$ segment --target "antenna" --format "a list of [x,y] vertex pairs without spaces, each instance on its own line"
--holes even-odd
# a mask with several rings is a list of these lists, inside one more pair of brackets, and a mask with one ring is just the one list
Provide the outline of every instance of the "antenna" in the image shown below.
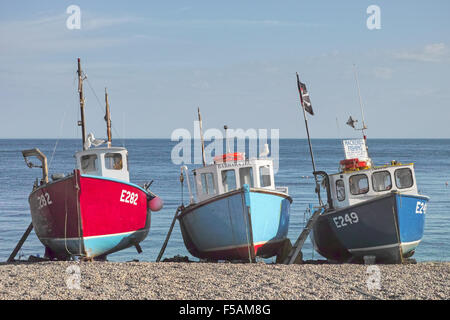
[[111,129],[110,109],[109,106],[108,97],[107,88],[105,88],[105,97],[106,111],[105,118],[107,129],[107,145],[110,149],[112,140]]
[[202,128],[202,120],[199,107],[198,108],[198,114],[199,124],[200,134],[202,150],[202,159],[203,165],[205,168],[206,164],[205,153],[204,140]]
[[[364,141],[365,143],[367,139],[365,132],[365,131],[367,128],[366,123],[365,125],[364,111],[363,104],[361,96],[359,83],[358,78],[356,65],[354,63],[353,65],[355,77],[356,82],[357,86],[358,93],[360,106],[362,119],[362,128],[360,129],[363,135],[363,136]],[[368,148],[367,143],[366,143],[366,147],[367,153],[368,155]],[[349,120],[350,122],[351,118],[351,116]]]
[[78,58],[78,71],[77,69],[78,77],[78,88],[80,103],[81,119],[82,120],[78,121],[78,125],[81,126],[82,130],[82,140],[83,150],[86,150],[85,144],[86,140],[85,118],[84,113],[84,102],[85,104],[83,93],[83,81],[85,77],[83,79],[83,73],[81,69],[81,65],[80,58]]
[[361,112],[362,118],[362,130],[364,137],[365,135],[365,134],[364,130],[367,129],[365,122],[364,114],[363,103],[361,96],[359,83],[356,66],[357,65],[353,64],[354,69],[354,73],[357,86],[359,100]]
[[228,126],[226,125],[224,125],[225,136],[226,144],[226,149],[227,151],[225,152],[230,153],[228,141],[227,130],[228,130]]

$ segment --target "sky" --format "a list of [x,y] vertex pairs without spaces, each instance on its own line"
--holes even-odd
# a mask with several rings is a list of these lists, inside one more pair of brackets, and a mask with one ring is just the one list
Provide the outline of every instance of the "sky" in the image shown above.
[[[108,87],[114,138],[169,138],[174,130],[184,127],[193,133],[197,107],[201,109],[204,129],[222,128],[225,123],[231,128],[280,129],[280,138],[306,138],[303,116],[300,108],[295,72],[307,86],[315,115],[308,118],[312,138],[331,138],[354,137],[360,135],[344,124],[350,115],[362,121],[354,70],[356,65],[369,138],[450,138],[450,1],[386,1],[382,0],[322,1],[137,1],[1,1],[0,7],[0,138],[80,138],[79,107],[77,95],[76,60],[79,56],[88,79],[84,84],[86,100],[86,127],[97,137],[105,137],[104,108],[104,88]],[[70,15],[66,11],[70,5],[78,5],[81,11],[81,29],[68,29],[66,23]],[[369,30],[367,9],[372,4],[380,7],[380,29]]]

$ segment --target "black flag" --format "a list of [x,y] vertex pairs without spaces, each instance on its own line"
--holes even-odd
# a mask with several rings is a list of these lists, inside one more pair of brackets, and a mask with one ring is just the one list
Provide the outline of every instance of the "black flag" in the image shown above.
[[309,94],[307,91],[306,86],[304,83],[300,82],[299,77],[297,72],[297,80],[298,88],[300,96],[302,106],[306,111],[312,115],[314,115],[314,114],[309,96]]
[[355,128],[355,123],[359,121],[357,120],[355,120],[350,116],[347,122],[345,123],[348,125],[352,127],[353,128]]

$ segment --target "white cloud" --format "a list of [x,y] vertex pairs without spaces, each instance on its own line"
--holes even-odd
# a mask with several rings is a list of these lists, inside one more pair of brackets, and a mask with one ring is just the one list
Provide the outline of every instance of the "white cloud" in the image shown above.
[[105,18],[107,17],[98,17],[96,18],[88,19],[83,23],[82,28],[88,30],[94,30],[109,27],[126,24],[136,23],[142,21],[142,19],[141,18],[131,17],[120,17],[116,18],[112,17]]
[[373,71],[374,71],[374,73],[377,78],[386,79],[391,79],[392,77],[393,71],[391,68],[383,67],[375,67]]
[[241,27],[245,26],[266,27],[311,27],[311,28],[324,26],[323,24],[306,22],[294,21],[281,20],[261,19],[213,19],[215,20],[207,19],[182,19],[172,20],[148,19],[145,23],[149,25],[169,27],[191,26],[194,27]]
[[411,60],[425,62],[440,62],[444,61],[449,60],[450,56],[450,51],[446,44],[442,43],[435,43],[426,45],[423,49],[408,52],[404,51],[404,52],[395,53],[395,57],[400,59],[407,60]]
[[105,17],[91,16],[87,13],[82,12],[82,21],[80,30],[68,30],[66,24],[67,14],[49,15],[41,16],[31,20],[1,21],[0,24],[0,57],[17,59],[20,56],[25,56],[38,53],[47,54],[51,54],[63,52],[69,52],[80,48],[87,49],[109,47],[124,44],[128,39],[124,36],[121,37],[113,35],[104,36],[100,31],[105,28],[130,23],[140,22],[140,18],[128,17]]

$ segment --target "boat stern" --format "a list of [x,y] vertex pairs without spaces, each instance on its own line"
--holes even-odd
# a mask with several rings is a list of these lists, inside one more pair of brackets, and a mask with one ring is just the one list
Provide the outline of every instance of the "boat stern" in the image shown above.
[[429,198],[425,196],[417,195],[402,194],[398,193],[396,196],[396,203],[399,238],[403,257],[409,257],[413,255],[416,248],[419,244],[424,234],[425,218]]

